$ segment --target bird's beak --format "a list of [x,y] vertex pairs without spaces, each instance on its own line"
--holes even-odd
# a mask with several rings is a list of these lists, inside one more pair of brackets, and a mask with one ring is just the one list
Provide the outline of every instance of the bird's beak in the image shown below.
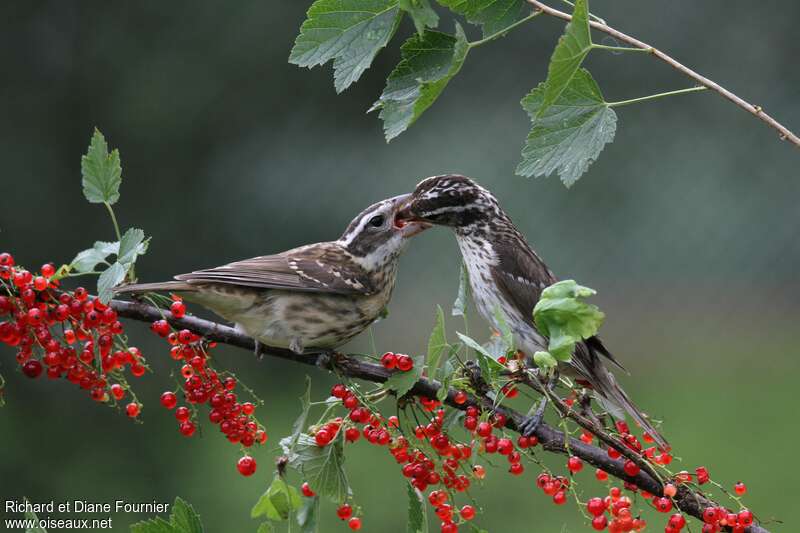
[[403,238],[409,238],[414,236],[431,227],[432,224],[419,220],[415,220],[411,217],[406,217],[407,209],[411,202],[412,194],[404,194],[396,197],[392,199],[394,203],[393,210],[394,214],[393,227],[398,230]]

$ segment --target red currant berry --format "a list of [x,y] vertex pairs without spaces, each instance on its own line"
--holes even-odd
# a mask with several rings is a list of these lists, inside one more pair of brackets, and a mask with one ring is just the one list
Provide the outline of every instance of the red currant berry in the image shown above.
[[580,471],[583,467],[583,463],[580,458],[575,456],[571,456],[568,460],[567,467],[570,472],[574,474]]
[[637,464],[630,460],[626,460],[624,466],[624,472],[629,476],[633,477],[639,474],[641,468]]
[[253,475],[255,473],[257,466],[256,460],[250,456],[243,456],[238,460],[237,464],[237,468],[240,474],[246,477]]
[[36,378],[40,376],[43,370],[43,365],[37,360],[33,359],[26,362],[22,367],[22,371],[27,377],[32,379]]
[[345,503],[338,507],[337,512],[336,510],[337,515],[341,520],[345,520],[349,519],[352,515],[353,511],[350,505]]
[[696,468],[697,482],[702,485],[708,482],[710,478],[709,473],[706,467],[700,467]]
[[608,480],[608,473],[601,469],[597,469],[595,473],[595,476],[597,480],[603,482]]
[[390,369],[395,369],[397,362],[397,357],[394,353],[390,352],[386,352],[381,358],[381,363],[385,368]]
[[463,405],[468,399],[468,397],[466,393],[462,391],[459,391],[455,394],[453,399],[455,403],[459,405]]
[[330,443],[334,435],[326,429],[321,429],[315,433],[315,442],[319,447],[323,447]]
[[132,402],[126,405],[126,413],[128,417],[134,418],[138,416],[140,412],[140,406],[138,403]]
[[125,395],[125,391],[123,387],[119,384],[113,384],[110,388],[112,394],[117,401],[121,400],[124,396]]
[[405,372],[410,371],[413,367],[414,363],[412,358],[407,355],[401,354],[396,356],[396,367],[401,371]]
[[460,510],[461,517],[465,520],[472,520],[475,516],[476,512],[475,508],[471,505],[464,505]]
[[355,531],[360,530],[362,526],[362,522],[361,518],[356,517],[352,517],[348,522],[348,526],[351,530]]
[[175,394],[171,391],[167,391],[162,394],[160,398],[161,405],[165,408],[170,410],[174,408],[177,404],[177,398]]
[[605,530],[608,524],[607,517],[603,514],[594,517],[591,524],[593,529],[597,531],[601,531]]
[[184,303],[180,301],[174,301],[170,307],[170,311],[174,317],[179,319],[184,317],[186,312],[186,308]]
[[567,499],[567,495],[565,491],[563,490],[558,490],[553,496],[553,502],[557,505],[562,505],[566,503]]
[[746,486],[742,481],[738,482],[734,485],[734,492],[738,495],[743,495],[747,492]]
[[605,511],[606,507],[605,503],[603,499],[598,497],[595,497],[590,499],[587,503],[587,508],[588,512],[594,516],[598,516],[602,515]]
[[309,482],[304,482],[301,486],[301,491],[304,496],[308,497],[312,497],[316,495],[316,494],[310,487],[308,483]]
[[738,513],[737,518],[739,524],[745,527],[752,525],[753,521],[753,516],[751,511],[744,509]]

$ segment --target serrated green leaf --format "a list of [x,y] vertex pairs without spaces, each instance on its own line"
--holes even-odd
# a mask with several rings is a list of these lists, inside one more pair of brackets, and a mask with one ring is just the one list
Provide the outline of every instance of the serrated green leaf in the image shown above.
[[469,276],[465,264],[462,262],[460,270],[459,282],[459,286],[456,300],[454,301],[451,312],[451,316],[465,316],[468,297],[469,297]]
[[426,514],[426,509],[421,496],[412,485],[407,483],[407,491],[409,503],[408,510],[407,533],[428,533],[428,524]]
[[172,525],[164,519],[160,517],[157,517],[152,519],[142,521],[131,525],[130,528],[130,533],[178,533]]
[[290,451],[291,437],[281,438],[280,444],[289,461],[289,465],[300,473],[316,493],[327,498],[336,503],[341,503],[346,499],[350,492],[349,484],[344,469],[343,432],[339,432],[331,443],[323,447],[317,445],[314,438],[304,433],[300,435],[295,446],[294,450]]
[[108,303],[111,299],[113,295],[113,288],[121,283],[127,274],[128,268],[119,262],[115,262],[112,266],[105,270],[98,278],[98,297],[102,303]]
[[442,355],[449,345],[446,338],[444,318],[443,310],[437,304],[436,320],[435,325],[429,337],[428,344],[426,363],[428,370],[428,376],[432,379],[436,379],[436,376]]
[[318,495],[310,498],[304,498],[303,506],[297,511],[297,520],[301,533],[316,533],[318,529],[318,521],[320,501]]
[[493,314],[495,320],[495,324],[499,331],[500,335],[499,337],[503,344],[505,351],[507,352],[513,349],[514,345],[513,333],[509,325],[505,314],[500,306],[495,306]]
[[310,377],[306,376],[306,386],[304,394],[299,398],[301,405],[301,413],[295,421],[293,425],[292,434],[291,434],[288,448],[287,455],[292,455],[298,440],[305,427],[310,409],[311,393],[311,381]]
[[413,368],[407,372],[399,371],[395,371],[384,384],[385,388],[395,391],[398,398],[409,392],[414,385],[421,377],[424,364],[422,358],[414,358],[415,362]]
[[582,287],[572,280],[563,280],[549,287],[543,291],[539,301],[534,308],[534,320],[538,330],[549,338],[548,351],[551,356],[560,361],[570,361],[576,343],[592,336],[596,335],[604,319],[604,315],[597,306],[582,301],[583,298],[593,295],[595,291],[586,287]]
[[545,351],[536,351],[533,356],[534,363],[541,368],[553,368],[557,366],[558,362],[549,352]]
[[576,0],[573,11],[572,19],[566,26],[565,33],[561,36],[551,57],[548,67],[548,72],[539,113],[540,115],[561,96],[578,70],[592,46],[590,31],[588,0]]
[[[40,523],[37,514],[31,511],[27,510],[24,513],[25,520],[30,521],[34,524],[32,527],[27,527],[24,533],[47,533],[46,529],[42,527]],[[26,497],[24,502],[30,502]]]
[[130,228],[122,236],[118,248],[118,261],[124,265],[127,265],[135,263],[137,256],[142,255],[147,248],[147,244],[143,242],[145,238],[144,230],[135,228]]
[[384,48],[395,32],[402,16],[397,0],[317,0],[310,7],[290,54],[289,62],[298,66],[311,68],[333,60],[334,76],[334,85],[337,92],[341,92],[355,82],[370,65],[377,53]]
[[447,396],[455,371],[452,361],[452,357],[457,354],[460,348],[460,345],[448,345],[448,350],[447,354],[442,365],[442,370],[440,380],[441,386],[437,391],[437,400],[444,402]]
[[490,383],[498,376],[500,372],[504,371],[505,367],[498,362],[493,354],[489,352],[475,340],[457,331],[458,337],[467,347],[473,349],[476,353],[477,359],[485,380]]
[[184,533],[203,533],[203,528],[199,514],[195,511],[191,505],[181,498],[177,497],[172,507],[171,522],[177,531]]
[[407,40],[401,47],[401,61],[390,75],[383,93],[370,110],[381,109],[379,117],[383,120],[385,137],[389,141],[404,131],[420,117],[435,101],[449,82],[460,70],[470,49],[462,27],[456,23],[456,32],[455,36],[435,31],[426,30],[421,36],[416,34]]
[[599,88],[587,70],[581,68],[556,102],[540,115],[544,84],[540,85],[524,98],[521,103],[532,119],[532,127],[522,152],[522,159],[517,168],[517,173],[524,176],[544,176],[557,172],[565,185],[569,187],[585,172],[607,144],[613,141],[616,129],[616,113],[604,101]]
[[95,129],[86,155],[82,156],[81,163],[82,183],[84,195],[89,202],[114,204],[119,198],[119,189],[121,182],[121,165],[119,153],[116,149],[109,153],[105,138],[99,130]]
[[266,492],[262,495],[254,506],[251,511],[251,517],[256,518],[264,516],[273,521],[284,521],[288,519],[291,513],[299,509],[302,505],[302,501],[299,493],[296,488],[286,483],[280,476],[276,475]]
[[133,524],[130,529],[131,533],[203,533],[204,529],[199,516],[190,504],[177,496],[172,506],[172,510],[169,521],[161,517],[158,517]]
[[70,264],[70,269],[81,273],[92,272],[98,264],[105,262],[105,261],[109,254],[103,253],[94,248],[90,248],[82,251],[76,255]]
[[261,523],[257,531],[257,533],[274,533],[275,529],[274,530],[274,525],[270,522],[266,522],[266,521]]
[[429,0],[399,0],[399,5],[402,10],[408,13],[411,17],[418,33],[422,35],[426,28],[435,28],[438,24],[439,19],[438,15],[431,7]]
[[532,7],[524,0],[438,0],[438,3],[463,16],[471,23],[482,26],[483,36],[489,36],[501,31],[530,14]]

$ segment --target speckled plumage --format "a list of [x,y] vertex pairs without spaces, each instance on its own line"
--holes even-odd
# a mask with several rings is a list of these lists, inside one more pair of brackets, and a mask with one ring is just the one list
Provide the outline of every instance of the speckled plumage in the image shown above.
[[[425,221],[451,227],[455,233],[468,273],[474,301],[481,315],[496,328],[498,327],[495,311],[499,309],[513,332],[516,346],[530,356],[537,351],[547,349],[547,340],[537,329],[533,319],[533,310],[545,288],[558,280],[530,246],[491,193],[468,178],[456,175],[445,175],[428,178],[419,183],[408,206],[399,213],[400,218]],[[571,362],[563,366],[562,371],[586,381],[601,395],[627,410],[631,416],[663,445],[667,444],[641,411],[636,408],[603,363],[603,359],[622,367],[596,336],[577,345]]]
[[407,237],[424,229],[426,224],[412,224],[400,229],[394,225],[394,214],[408,195],[382,201],[371,206],[357,216],[338,240],[302,246],[279,254],[258,257],[176,276],[174,282],[134,285],[120,288],[119,292],[169,291],[182,295],[187,301],[196,302],[235,324],[241,331],[267,345],[290,348],[298,353],[308,348],[333,348],[345,343],[360,333],[378,318],[389,302],[395,284],[398,259],[407,242]]

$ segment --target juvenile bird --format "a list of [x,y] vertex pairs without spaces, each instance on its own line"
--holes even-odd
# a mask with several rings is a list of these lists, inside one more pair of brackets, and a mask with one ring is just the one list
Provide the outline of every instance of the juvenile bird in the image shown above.
[[205,307],[227,320],[236,324],[237,328],[260,343],[277,347],[287,347],[299,354],[307,348],[336,348],[357,335],[377,319],[389,302],[395,283],[399,257],[410,237],[430,226],[426,223],[418,222],[395,226],[395,214],[410,195],[404,195],[378,202],[361,212],[350,224],[338,240],[307,245],[273,255],[262,256],[176,276],[174,281],[123,286],[118,289],[117,293],[137,293],[155,291],[168,291]]
[[[443,175],[428,178],[419,183],[407,205],[398,213],[398,220],[413,223],[425,222],[451,227],[455,233],[468,273],[474,300],[481,315],[498,330],[495,309],[501,309],[513,334],[516,346],[530,356],[538,351],[547,349],[548,341],[536,328],[533,318],[533,310],[543,290],[557,281],[555,276],[529,245],[490,192],[466,177],[457,175]],[[577,345],[571,361],[563,371],[585,381],[600,395],[623,408],[663,447],[667,447],[667,443],[645,416],[631,401],[604,364],[603,358],[621,367],[597,337],[592,337]],[[527,428],[532,432],[538,420]]]

